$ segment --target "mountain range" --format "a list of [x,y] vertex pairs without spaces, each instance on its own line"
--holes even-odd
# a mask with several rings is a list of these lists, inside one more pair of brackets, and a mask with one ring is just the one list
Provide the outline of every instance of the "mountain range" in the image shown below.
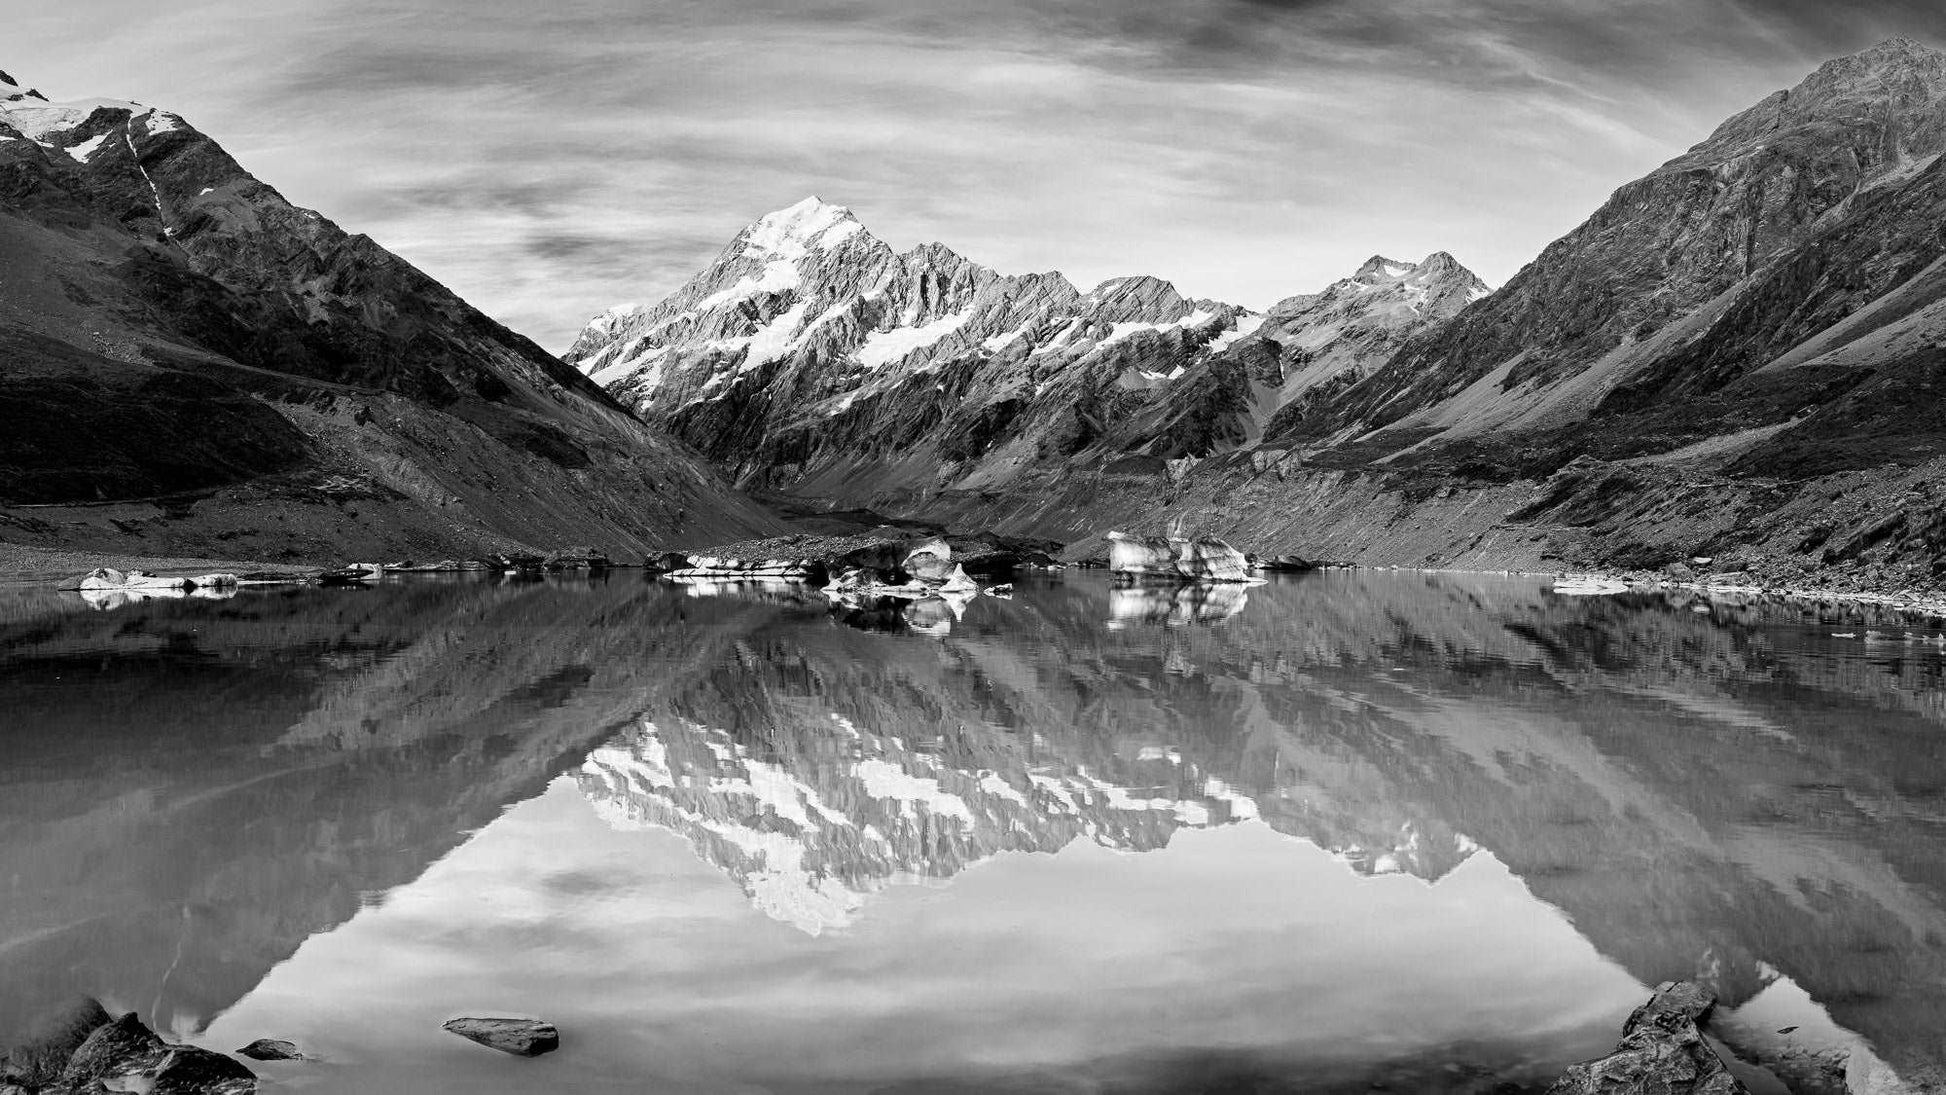
[[705,452],[743,485],[853,506],[1078,541],[1109,528],[1204,530],[1256,549],[1394,565],[1663,567],[1703,554],[1723,568],[1783,577],[1818,568],[1841,582],[1936,579],[1946,528],[1936,517],[1946,440],[1934,398],[1946,336],[1940,216],[1946,209],[1946,53],[1898,38],[1835,61],[1728,120],[1695,147],[1621,189],[1494,293],[1445,253],[1411,264],[1375,257],[1348,279],[1258,312],[1187,298],[1153,277],[1115,278],[1083,293],[1055,274],[1000,275],[934,243],[896,253],[842,208],[811,199],[753,223],[706,269],[657,306],[616,308],[589,323],[566,358],[639,414]]
[[1946,205],[1946,53],[1896,38],[1833,62],[1726,121],[1692,149],[1629,184],[1494,292],[1445,252],[1408,263],[1376,255],[1344,279],[1263,310],[1187,297],[1153,276],[1116,277],[1084,291],[1057,273],[1002,274],[937,243],[895,250],[844,208],[812,198],[760,218],[668,299],[597,315],[560,360],[485,316],[396,255],[287,201],[176,114],[125,100],[51,102],[4,76],[0,94],[0,335],[9,363],[0,381],[0,536],[13,543],[236,558],[427,557],[590,544],[617,554],[718,542],[786,527],[773,510],[856,509],[1064,540],[1083,558],[1106,529],[1222,534],[1246,549],[1375,564],[1679,569],[1693,556],[1770,581],[1817,573],[1837,587],[1930,584],[1946,572],[1946,426],[1936,409],[1946,335],[1946,241],[1936,229]]
[[1058,273],[1002,275],[936,243],[898,253],[866,229],[849,209],[812,198],[764,217],[741,232],[712,265],[653,308],[625,304],[592,320],[566,358],[645,418],[705,452],[747,484],[779,492],[902,508],[940,492],[1007,491],[1033,469],[1110,464],[1133,457],[1148,465],[1253,445],[1276,416],[1377,363],[1413,335],[1436,326],[1488,291],[1484,284],[1446,253],[1408,264],[1377,256],[1321,293],[1288,298],[1262,314],[1218,301],[1185,299],[1170,283],[1148,276],[1115,277],[1083,293]]

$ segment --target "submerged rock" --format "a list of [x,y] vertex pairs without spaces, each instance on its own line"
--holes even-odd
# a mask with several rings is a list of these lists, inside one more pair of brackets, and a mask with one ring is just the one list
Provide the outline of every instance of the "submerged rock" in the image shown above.
[[236,1051],[239,1055],[260,1061],[281,1060],[304,1060],[307,1056],[302,1053],[294,1043],[284,1040],[260,1038]]
[[1193,540],[1179,537],[1159,538],[1138,537],[1111,531],[1108,535],[1109,566],[1117,576],[1136,579],[1156,579],[1184,581],[1250,582],[1259,580],[1252,577],[1248,560],[1240,551],[1220,540]]
[[1748,1089],[1734,1077],[1700,1030],[1716,1002],[1712,995],[1693,982],[1669,982],[1659,985],[1651,1000],[1631,1014],[1623,1026],[1624,1038],[1607,1057],[1574,1065],[1548,1090],[1547,1095],[1749,1095]]
[[443,1024],[443,1029],[483,1045],[514,1055],[530,1057],[553,1051],[559,1047],[559,1032],[552,1024],[536,1020],[501,1018],[458,1018]]

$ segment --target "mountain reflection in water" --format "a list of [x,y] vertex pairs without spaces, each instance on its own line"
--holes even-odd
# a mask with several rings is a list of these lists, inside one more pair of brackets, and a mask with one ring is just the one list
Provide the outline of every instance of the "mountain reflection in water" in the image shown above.
[[671,1090],[890,1088],[1201,1090],[1202,1078],[1459,1091],[1542,1081],[1567,1060],[1604,1050],[1645,983],[1700,976],[1750,1020],[1863,1039],[1911,1079],[1946,1062],[1946,663],[1934,645],[1833,638],[1872,623],[1650,598],[1561,599],[1529,581],[1458,575],[1332,573],[1245,590],[1114,589],[1096,576],[1023,582],[1016,597],[913,618],[780,590],[700,596],[628,575],[597,583],[390,582],[372,591],[287,590],[87,609],[76,597],[0,596],[0,702],[9,753],[0,788],[0,1036],[71,991],[92,991],[224,1050],[259,1036],[303,1036],[331,1051],[322,1086],[479,1090],[521,1081],[442,1042],[437,1023],[462,1009],[541,1010],[564,1027],[561,1083],[662,1077]]

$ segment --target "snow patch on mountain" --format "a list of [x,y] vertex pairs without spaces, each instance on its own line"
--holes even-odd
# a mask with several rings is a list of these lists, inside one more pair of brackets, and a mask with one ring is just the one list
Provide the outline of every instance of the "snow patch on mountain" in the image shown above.
[[790,259],[779,259],[765,264],[760,276],[746,276],[730,287],[713,294],[698,302],[697,309],[705,311],[741,302],[764,293],[778,293],[794,288],[801,283],[802,273]]
[[796,347],[795,337],[812,302],[808,299],[803,299],[749,337],[747,357],[737,371],[747,372],[784,356]]
[[[133,101],[100,97],[52,102],[17,94],[0,100],[0,117],[28,138],[45,145],[59,144],[51,138],[82,126],[97,109],[127,111],[132,118],[161,114],[154,108]],[[179,127],[182,123],[178,116],[165,113],[166,124],[151,119],[149,133],[160,132]]]
[[1212,339],[1206,348],[1212,353],[1220,353],[1239,340],[1254,333],[1262,327],[1266,316],[1254,313],[1239,318],[1237,322],[1232,328]]
[[923,807],[932,817],[953,817],[968,825],[973,823],[974,815],[967,803],[958,796],[942,790],[938,779],[910,775],[902,768],[876,758],[859,761],[854,770],[867,794],[876,799],[888,799],[900,803],[902,812],[911,817],[914,807]]
[[86,163],[92,155],[104,142],[109,134],[103,133],[75,145],[67,147],[64,151],[77,162]]
[[904,358],[919,349],[930,346],[962,326],[971,316],[971,311],[962,311],[925,324],[872,332],[857,352],[859,362],[871,370]]

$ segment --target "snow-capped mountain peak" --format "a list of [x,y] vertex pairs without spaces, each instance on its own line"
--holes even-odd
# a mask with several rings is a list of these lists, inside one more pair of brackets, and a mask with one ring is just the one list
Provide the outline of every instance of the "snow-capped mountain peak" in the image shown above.
[[1400,261],[1376,255],[1365,261],[1352,276],[1339,284],[1362,291],[1393,286],[1441,287],[1451,283],[1469,290],[1476,288],[1484,292],[1485,284],[1462,266],[1448,252],[1436,251],[1417,263]]
[[813,195],[793,205],[767,214],[746,229],[740,237],[742,248],[747,253],[790,259],[800,258],[810,251],[835,245],[864,227],[847,207],[828,203]]
[[[132,137],[152,135],[186,127],[180,116],[136,101],[102,97],[52,101],[36,89],[22,89],[12,76],[0,72],[0,122],[44,147],[68,149],[93,138],[111,125],[126,129]],[[90,126],[90,120],[104,110],[123,120]]]

